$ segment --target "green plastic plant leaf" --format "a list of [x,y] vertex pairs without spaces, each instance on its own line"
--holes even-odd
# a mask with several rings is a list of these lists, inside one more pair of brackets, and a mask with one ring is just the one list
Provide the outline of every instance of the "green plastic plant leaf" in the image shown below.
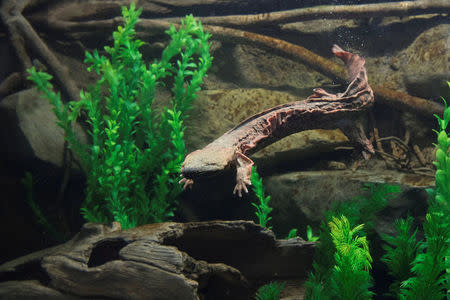
[[273,209],[269,205],[270,200],[270,196],[265,196],[264,188],[263,186],[262,179],[259,175],[257,171],[256,166],[253,166],[251,172],[251,178],[252,188],[259,202],[255,203],[251,203],[256,209],[255,213],[258,219],[259,224],[263,227],[265,227],[271,230],[271,226],[268,226],[268,222],[272,219],[269,215]]

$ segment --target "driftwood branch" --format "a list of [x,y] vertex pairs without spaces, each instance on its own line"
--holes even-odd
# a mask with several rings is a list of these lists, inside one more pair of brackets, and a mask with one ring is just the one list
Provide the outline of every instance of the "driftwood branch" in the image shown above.
[[23,80],[22,79],[21,73],[17,72],[14,72],[9,75],[4,81],[0,83],[0,98],[1,98],[10,94],[19,89],[19,88],[22,84]]
[[7,29],[10,39],[12,45],[21,64],[22,71],[24,71],[32,66],[31,60],[26,52],[24,40],[15,24],[18,15],[20,15],[27,3],[24,1],[9,1],[5,0],[5,1],[1,3],[0,10],[0,17]]
[[425,99],[418,97],[412,96],[404,92],[394,90],[378,85],[371,85],[374,92],[378,97],[377,100],[397,109],[402,110],[411,111],[422,115],[426,117],[431,117],[435,114],[441,115],[443,113],[444,107],[436,102],[429,101]]
[[[250,15],[235,15],[207,17],[199,17],[202,23],[210,25],[233,26],[257,26],[274,25],[319,19],[350,19],[393,16],[405,16],[436,13],[443,13],[448,14],[450,7],[450,2],[446,0],[438,1],[410,1],[355,5],[339,5],[321,6],[287,10],[283,11]],[[164,21],[175,23],[179,22],[179,18],[168,18]]]
[[27,20],[22,14],[22,10],[26,3],[25,1],[4,0],[0,9],[0,15],[3,21],[7,26],[9,30],[12,42],[22,62],[24,69],[31,67],[31,61],[28,55],[26,54],[25,45],[31,47],[42,59],[46,63],[60,85],[64,93],[73,100],[77,100],[79,97],[79,91],[75,84],[70,77],[66,68],[60,63],[58,59],[41,39]]
[[[311,267],[314,248],[314,243],[304,241],[300,239],[276,240],[272,232],[248,221],[213,221],[193,223],[156,223],[122,232],[117,222],[111,227],[98,224],[87,223],[73,239],[63,244],[28,255],[0,265],[0,299],[148,299],[169,300],[224,299],[222,295],[227,295],[228,299],[245,300],[251,298],[254,290],[264,281],[270,280],[275,273],[280,278],[303,278]],[[264,264],[255,264],[254,261],[264,261]]]

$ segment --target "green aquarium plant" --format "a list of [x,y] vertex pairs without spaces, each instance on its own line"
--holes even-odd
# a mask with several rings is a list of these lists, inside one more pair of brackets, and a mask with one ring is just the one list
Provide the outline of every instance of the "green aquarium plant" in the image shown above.
[[449,266],[448,262],[450,243],[450,224],[448,220],[448,216],[441,215],[440,213],[431,212],[426,215],[426,221],[424,224],[424,228],[426,240],[419,247],[418,254],[413,262],[411,271],[415,275],[402,283],[399,298],[411,300],[440,299],[444,299],[445,295],[448,295],[449,284],[448,271]]
[[281,293],[285,285],[285,283],[281,283],[274,281],[276,282],[271,282],[267,284],[260,287],[257,291],[257,293],[255,297],[256,300],[279,300],[280,298]]
[[296,238],[298,235],[298,230],[296,228],[292,228],[288,233],[287,237],[284,239],[289,239]]
[[335,264],[334,256],[336,252],[336,249],[331,236],[330,228],[326,222],[322,222],[319,235],[320,242],[316,245],[313,264],[313,270],[310,274],[305,284],[306,289],[305,294],[305,299],[310,300],[323,300],[330,299],[331,295],[329,294],[330,288],[329,289],[332,271]]
[[[184,120],[191,105],[211,64],[209,33],[205,33],[200,22],[190,15],[185,17],[178,29],[172,25],[166,32],[170,37],[169,43],[163,51],[160,59],[146,65],[139,49],[145,44],[136,38],[135,26],[142,11],[131,4],[130,8],[122,7],[124,23],[113,34],[113,45],[104,47],[103,54],[96,50],[91,53],[87,51],[85,61],[88,65],[88,70],[99,75],[99,80],[89,90],[80,92],[80,101],[71,101],[67,104],[63,104],[60,94],[53,91],[50,74],[30,68],[30,78],[50,102],[57,117],[59,126],[64,129],[69,146],[76,155],[86,178],[86,198],[82,205],[82,214],[88,222],[104,222],[118,221],[124,229],[147,223],[164,221],[172,217],[177,206],[177,199],[182,190],[178,182],[180,167],[186,152],[184,141]],[[154,104],[156,87],[165,82],[173,82],[171,90],[173,95],[171,106],[156,110]],[[88,145],[81,144],[71,125],[79,118],[82,112],[86,115],[90,128],[89,133],[92,143]]]
[[314,242],[318,241],[319,240],[319,236],[315,236],[313,233],[312,227],[309,225],[307,225],[306,229],[306,233],[307,241]]
[[39,226],[41,226],[44,230],[54,241],[61,243],[67,241],[68,238],[63,234],[57,230],[55,226],[51,223],[42,211],[40,207],[34,198],[33,194],[34,187],[32,174],[30,172],[26,172],[24,176],[21,181],[25,191],[25,200],[28,205],[33,213]]
[[[368,195],[356,197],[349,201],[332,203],[330,210],[325,212],[325,221],[321,222],[319,237],[320,241],[316,248],[312,271],[306,283],[306,299],[312,300],[327,299],[332,296],[329,293],[331,284],[330,279],[332,276],[336,262],[334,258],[336,254],[336,248],[331,235],[331,231],[328,225],[335,218],[339,216],[344,216],[349,223],[350,227],[355,227],[359,224],[364,224],[364,227],[358,227],[358,233],[361,237],[372,232],[376,214],[386,206],[388,200],[397,196],[401,190],[400,187],[393,185],[368,183],[363,186],[363,190]],[[366,223],[369,225],[367,229]]]
[[306,283],[306,288],[305,299],[314,300],[341,299],[343,300],[360,299],[371,299],[373,293],[368,289],[372,286],[370,272],[372,259],[370,255],[367,240],[362,230],[364,225],[360,224],[352,228],[349,221],[344,215],[338,217],[332,216],[327,225],[327,230],[321,230],[321,241],[317,250],[319,255],[325,257],[320,261],[315,260],[313,264],[314,272],[311,273]]
[[255,213],[258,219],[259,224],[263,227],[270,229],[273,228],[267,224],[272,219],[269,215],[273,209],[273,208],[269,206],[270,196],[266,196],[264,190],[262,179],[258,174],[256,166],[253,166],[251,172],[251,180],[252,188],[259,202],[257,203],[251,203],[256,209]]
[[333,217],[331,222],[329,222],[330,232],[336,251],[334,256],[335,260],[335,264],[332,271],[330,279],[330,293],[332,299],[355,300],[371,299],[373,294],[369,289],[371,285],[371,278],[369,272],[372,260],[369,251],[368,243],[365,236],[361,236],[359,232],[363,229],[363,224],[358,225],[351,229],[350,223],[345,216],[338,217]]
[[393,236],[382,233],[381,237],[387,243],[382,247],[386,251],[381,260],[388,266],[389,274],[394,278],[394,282],[389,286],[389,295],[396,298],[400,291],[400,284],[412,276],[411,267],[418,251],[419,244],[416,239],[417,227],[413,232],[413,218],[409,216],[405,219],[399,219],[394,221],[394,227],[397,235]]
[[447,105],[445,99],[443,99],[445,107],[442,120],[439,116],[435,115],[438,120],[439,130],[437,131],[436,158],[434,165],[436,166],[435,183],[435,190],[429,189],[429,204],[428,211],[424,225],[425,241],[419,247],[418,254],[413,263],[412,270],[414,276],[403,282],[401,288],[400,299],[439,299],[450,298],[449,290],[450,284],[450,155],[449,151],[450,143],[450,136],[446,131],[450,118],[450,109]]

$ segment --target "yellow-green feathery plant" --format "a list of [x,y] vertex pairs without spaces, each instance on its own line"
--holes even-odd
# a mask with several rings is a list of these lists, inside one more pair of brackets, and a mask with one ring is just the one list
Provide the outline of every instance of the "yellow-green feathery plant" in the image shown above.
[[325,220],[321,225],[319,237],[320,242],[316,247],[313,265],[313,269],[306,283],[306,288],[305,299],[314,300],[330,299],[331,295],[329,293],[331,284],[330,280],[336,263],[334,259],[336,252],[336,248],[334,244],[328,224],[337,216],[345,216],[351,227],[355,227],[358,224],[364,224],[365,227],[359,227],[360,235],[365,235],[365,232],[371,232],[373,228],[373,224],[376,214],[386,206],[388,199],[396,196],[401,190],[398,186],[383,184],[365,184],[363,189],[369,193],[368,197],[361,196],[345,202],[333,202],[329,211],[325,212]]
[[[178,30],[173,25],[165,32],[172,38],[159,59],[150,64],[146,64],[139,49],[145,43],[135,38],[135,26],[142,11],[131,4],[130,8],[122,7],[124,23],[113,33],[114,45],[104,47],[105,55],[101,55],[96,49],[92,53],[86,52],[85,62],[89,65],[88,70],[96,72],[100,77],[96,84],[87,91],[80,92],[81,100],[63,104],[59,93],[54,93],[50,81],[52,77],[48,74],[30,69],[30,78],[54,107],[54,111],[58,119],[58,125],[64,129],[69,146],[79,157],[81,166],[86,176],[86,197],[81,211],[88,222],[120,222],[124,229],[147,223],[165,221],[173,215],[181,189],[178,180],[181,164],[185,156],[184,129],[183,121],[211,64],[209,33],[204,32],[200,22],[196,21],[192,15],[186,16]],[[154,110],[152,106],[155,98],[155,88],[164,78],[173,77],[173,97],[170,108],[163,108],[161,112]],[[76,121],[82,110],[87,114],[92,144],[84,146],[77,138],[72,128],[72,123]]]
[[445,106],[443,119],[435,115],[438,120],[440,130],[436,131],[438,144],[436,144],[436,160],[434,164],[437,168],[435,176],[435,190],[428,190],[429,194],[429,204],[428,211],[424,225],[425,241],[419,246],[419,253],[413,263],[412,271],[415,276],[403,282],[400,297],[402,299],[413,299],[417,300],[424,299],[444,299],[444,297],[450,298],[449,290],[450,280],[450,155],[449,151],[450,143],[450,136],[446,131],[450,118],[450,109],[447,105],[445,99],[443,99]]
[[285,285],[285,283],[275,282],[271,282],[267,284],[260,287],[257,291],[257,293],[255,297],[256,300],[279,300],[280,298],[281,293]]
[[349,222],[345,215],[340,217],[332,217],[332,221],[329,224],[330,232],[336,251],[334,256],[335,260],[335,265],[332,271],[330,281],[330,289],[331,299],[356,300],[371,299],[373,294],[369,289],[371,285],[371,278],[369,272],[371,265],[372,259],[369,252],[368,243],[365,236],[361,236],[359,232],[361,231],[364,225],[360,224],[352,229]]

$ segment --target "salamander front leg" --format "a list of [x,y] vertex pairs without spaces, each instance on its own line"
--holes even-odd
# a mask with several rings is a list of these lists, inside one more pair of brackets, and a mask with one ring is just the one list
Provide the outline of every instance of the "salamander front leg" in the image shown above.
[[185,178],[181,175],[179,176],[183,178],[180,181],[179,179],[179,184],[182,184],[183,186],[183,190],[186,190],[188,188],[192,188],[192,186],[194,182],[192,179]]
[[236,152],[235,156],[236,170],[236,185],[234,189],[233,194],[237,192],[239,197],[242,197],[242,191],[248,193],[247,185],[251,185],[251,181],[250,179],[252,166],[254,164],[252,160],[240,152]]

